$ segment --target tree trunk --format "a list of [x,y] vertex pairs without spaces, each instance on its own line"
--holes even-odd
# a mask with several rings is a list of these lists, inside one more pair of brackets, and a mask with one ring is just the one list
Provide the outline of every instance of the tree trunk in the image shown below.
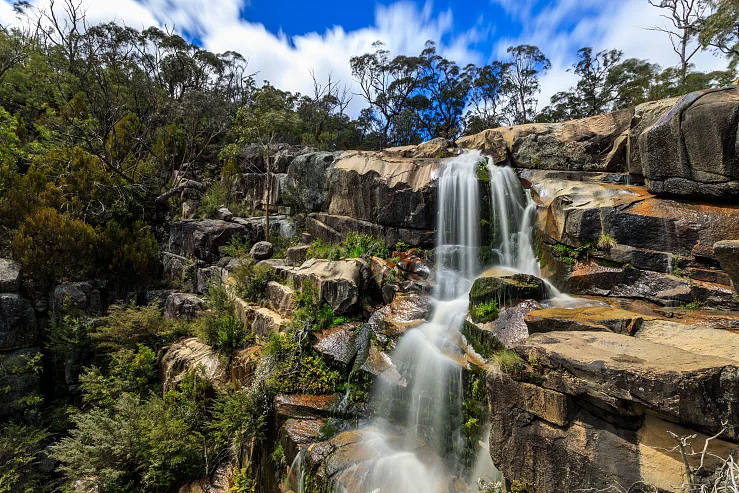
[[266,213],[265,236],[265,240],[269,242],[270,234],[270,208],[271,186],[271,164],[269,154],[267,154],[266,159],[267,168],[266,179]]

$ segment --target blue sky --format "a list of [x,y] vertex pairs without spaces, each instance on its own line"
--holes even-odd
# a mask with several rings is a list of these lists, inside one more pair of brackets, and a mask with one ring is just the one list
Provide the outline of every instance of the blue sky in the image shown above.
[[[348,61],[351,56],[367,52],[374,41],[381,39],[394,54],[418,54],[427,39],[435,40],[441,54],[463,65],[469,63],[483,64],[504,57],[507,46],[524,43],[538,45],[552,61],[552,69],[543,78],[539,106],[544,106],[555,92],[569,88],[576,81],[568,70],[574,62],[577,49],[590,45],[596,50],[615,48],[623,50],[627,57],[645,58],[665,66],[676,65],[677,59],[665,34],[646,29],[663,23],[659,12],[645,0],[401,0],[394,1],[346,0],[305,1],[291,0],[83,0],[89,23],[114,20],[139,28],[155,25],[174,29],[205,48],[217,52],[232,50],[242,53],[259,80],[266,79],[278,87],[292,91],[309,92],[312,86],[309,72],[313,69],[319,79],[325,79],[329,73],[351,86],[352,82]],[[726,67],[725,61],[708,53],[700,53],[694,61],[698,69],[707,70]],[[0,24],[14,23],[10,0],[0,0]],[[349,108],[355,115],[363,105],[358,96]],[[30,0],[37,8],[48,9],[49,0]]]

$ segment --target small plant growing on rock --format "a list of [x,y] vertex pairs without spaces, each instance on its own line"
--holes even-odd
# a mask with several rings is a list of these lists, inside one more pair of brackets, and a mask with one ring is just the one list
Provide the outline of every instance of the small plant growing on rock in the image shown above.
[[226,256],[229,256],[235,258],[242,258],[248,255],[252,246],[250,241],[244,236],[239,234],[232,237],[228,244],[224,247],[223,252]]
[[597,248],[602,251],[608,251],[613,248],[617,245],[617,243],[614,237],[606,233],[601,233],[597,242]]
[[493,321],[498,318],[500,311],[497,303],[491,300],[487,302],[481,303],[471,306],[470,311],[470,315],[474,323],[485,323]]
[[504,348],[503,350],[493,355],[490,362],[495,365],[504,373],[518,373],[523,371],[525,365],[523,360],[519,354],[513,351]]

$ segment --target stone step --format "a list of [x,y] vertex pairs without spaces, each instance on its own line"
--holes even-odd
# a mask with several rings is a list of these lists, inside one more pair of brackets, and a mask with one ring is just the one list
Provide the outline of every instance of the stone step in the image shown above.
[[664,343],[656,343],[651,340],[606,332],[551,332],[532,335],[516,349],[540,370],[544,378],[544,387],[574,396],[585,396],[597,406],[619,415],[642,415],[645,407],[666,418],[712,434],[723,430],[723,436],[736,439],[739,429],[739,411],[734,404],[739,392],[739,365],[732,359],[687,351]]

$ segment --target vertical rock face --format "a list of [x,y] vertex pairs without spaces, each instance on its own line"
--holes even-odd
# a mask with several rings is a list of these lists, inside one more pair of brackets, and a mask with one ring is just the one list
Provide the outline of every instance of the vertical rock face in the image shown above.
[[667,113],[639,136],[639,144],[642,169],[649,191],[653,193],[688,197],[729,199],[739,197],[739,155],[737,151],[737,131],[739,127],[739,89],[734,88],[723,90],[709,90],[696,92],[686,95]]
[[[721,435],[708,443],[709,454],[726,458],[734,447],[738,432],[739,416],[731,403],[739,393],[738,336],[730,333],[724,341],[736,351],[727,351],[719,344],[691,344],[683,339],[679,347],[643,338],[607,332],[557,332],[533,335],[516,349],[529,369],[515,373],[489,374],[488,382],[492,416],[490,447],[493,460],[508,479],[522,482],[530,492],[570,491],[612,488],[616,485],[630,485],[641,482],[660,491],[676,491],[687,481],[683,460],[670,433],[683,437],[694,435],[691,445],[700,450],[709,436]],[[705,333],[680,332],[682,338],[698,343]],[[697,468],[701,457],[686,457],[691,467]],[[713,457],[704,466],[710,471],[720,463]]]
[[320,152],[301,155],[295,158],[287,169],[283,199],[287,205],[293,205],[302,210],[316,212],[323,210],[327,197],[327,179],[328,169],[337,157],[336,153]]
[[18,291],[20,284],[19,280],[21,267],[19,263],[9,259],[0,258],[0,292],[13,292]]
[[38,334],[35,313],[30,301],[17,294],[4,293],[0,295],[0,351],[6,351],[33,346],[38,341]]

